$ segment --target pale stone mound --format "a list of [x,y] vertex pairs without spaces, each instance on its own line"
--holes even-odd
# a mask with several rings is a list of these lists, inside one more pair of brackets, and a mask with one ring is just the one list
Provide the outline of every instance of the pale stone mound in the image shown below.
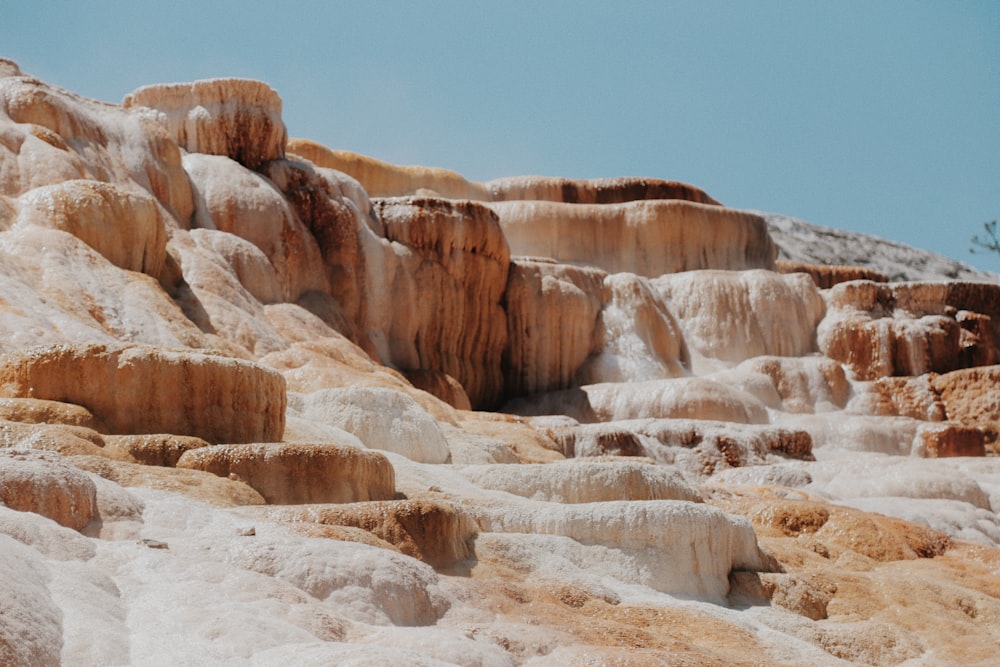
[[808,274],[819,289],[828,289],[840,283],[858,280],[865,280],[884,283],[889,281],[887,276],[881,272],[867,267],[838,265],[814,264],[780,259],[776,261],[776,271],[783,274],[800,273]]
[[11,509],[41,514],[66,527],[80,530],[89,523],[97,511],[97,492],[94,482],[84,473],[78,469],[62,462],[58,456],[37,452],[0,449],[0,501]]
[[219,445],[189,450],[177,460],[176,467],[200,470],[242,481],[257,490],[269,504],[343,503],[389,499],[395,495],[394,471],[388,460],[378,453],[336,444],[264,443],[260,444]]
[[783,275],[767,271],[694,271],[657,278],[652,282],[678,319],[690,347],[702,356],[729,362],[738,362],[764,355],[799,357],[816,351],[815,330],[825,312],[825,304],[817,288],[807,276],[800,274]]
[[278,373],[249,362],[190,352],[120,345],[63,346],[32,349],[23,353],[11,353],[0,357],[0,393],[9,397],[29,397],[73,403],[86,407],[115,434],[166,433],[197,436],[212,442],[277,441],[282,436],[286,401],[284,380]]
[[157,111],[155,117],[168,131],[177,144],[189,152],[225,155],[256,171],[267,160],[284,158],[287,131],[281,117],[281,99],[275,91],[262,82],[243,79],[210,79],[187,83],[152,85],[137,89],[123,99],[123,108],[148,107]]
[[384,306],[379,317],[391,317],[387,332],[390,359],[395,366],[408,370],[428,369],[449,374],[461,384],[474,407],[493,406],[500,400],[503,392],[500,358],[507,339],[507,319],[501,304],[507,282],[510,259],[508,246],[494,213],[478,203],[424,198],[375,200],[374,211],[384,226],[385,236],[395,246],[400,243],[406,249],[395,253],[397,265],[394,272],[379,277],[390,291],[391,304],[381,301],[367,304],[369,308]]
[[826,293],[828,312],[817,332],[820,349],[828,356],[850,366],[859,379],[868,380],[886,376],[915,376],[930,372],[946,372],[962,368],[995,364],[1000,356],[1000,285],[981,283],[919,283],[881,284],[868,281],[856,281],[838,285]]
[[0,663],[14,667],[31,667],[37,665],[56,665],[61,663],[60,655],[63,645],[63,632],[62,611],[55,601],[49,588],[52,572],[34,550],[5,535],[0,535],[0,577],[4,582],[4,613],[0,614]]
[[341,429],[356,436],[369,448],[394,452],[415,461],[426,463],[446,463],[451,459],[448,446],[435,420],[407,395],[389,388],[375,387],[358,387],[347,389],[328,389],[305,395],[293,395],[290,399],[290,408],[306,419]]
[[580,180],[552,177],[522,176],[496,179],[483,184],[489,192],[489,199],[493,201],[534,200],[586,204],[614,204],[642,200],[683,200],[703,204],[720,205],[717,201],[699,188],[681,182],[644,178],[615,178]]
[[476,518],[483,533],[521,533],[570,538],[571,542],[555,542],[551,545],[555,551],[588,568],[604,572],[624,582],[644,585],[672,595],[709,600],[723,600],[729,588],[728,577],[733,570],[767,570],[769,566],[759,550],[749,522],[704,505],[680,501],[617,501],[574,505],[534,504],[475,508]]
[[621,204],[567,204],[555,202],[497,202],[489,205],[497,213],[513,254],[550,257],[562,262],[592,265],[611,273],[629,272],[649,277],[676,272],[703,269],[773,269],[777,251],[768,234],[764,220],[753,214],[717,206],[674,200],[646,200]]
[[460,473],[481,488],[502,491],[535,500],[563,503],[584,503],[626,500],[680,500],[701,502],[701,496],[677,471],[669,467],[653,465],[647,462],[578,460],[545,464],[467,466]]
[[456,199],[467,199],[485,201],[489,199],[488,191],[483,185],[468,181],[458,173],[449,170],[416,166],[401,166],[346,151],[330,149],[310,140],[294,138],[288,141],[287,148],[289,153],[305,158],[317,166],[341,171],[356,179],[372,197],[390,197],[420,195],[428,195]]
[[126,187],[134,185],[152,194],[177,221],[185,221],[191,216],[192,204],[190,185],[181,165],[180,150],[158,123],[142,114],[92,100],[85,99],[27,76],[9,75],[0,80],[0,130],[4,139],[0,143],[0,158],[4,166],[0,173],[0,194],[18,196],[34,188],[79,179],[103,181]]
[[62,230],[77,237],[118,267],[158,277],[162,271],[166,257],[166,229],[157,201],[141,190],[127,191],[113,184],[87,180],[72,180],[57,184],[36,188],[19,197],[17,225],[34,225]]
[[[279,293],[261,301],[294,301],[310,290],[329,292],[325,269],[317,242],[302,222],[298,219],[289,203],[271,181],[224,156],[190,154],[183,157],[183,165],[191,180],[195,206],[192,227],[213,229],[234,234],[256,246],[266,258],[280,285]],[[249,280],[240,280],[257,297],[257,292],[248,285]]]

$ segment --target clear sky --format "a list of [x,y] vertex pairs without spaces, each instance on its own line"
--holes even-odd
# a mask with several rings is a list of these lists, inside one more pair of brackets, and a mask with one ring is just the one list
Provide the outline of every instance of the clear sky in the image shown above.
[[861,231],[938,252],[998,272],[1000,257],[968,254],[969,238],[987,221],[1000,218],[1000,0],[672,1],[337,2],[87,1],[6,0],[0,11],[0,55],[17,61],[25,72],[84,95],[115,103],[139,85],[223,76],[263,79],[280,93],[290,134],[399,163],[447,167],[476,180],[522,174],[592,177],[631,175],[681,180],[698,185],[729,206],[779,212],[829,226]]

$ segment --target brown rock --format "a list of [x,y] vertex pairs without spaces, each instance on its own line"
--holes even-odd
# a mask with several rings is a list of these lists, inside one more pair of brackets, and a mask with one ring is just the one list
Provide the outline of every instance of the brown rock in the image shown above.
[[964,456],[985,456],[985,433],[979,428],[947,423],[924,427],[919,434],[925,449],[925,455],[929,458],[934,458]]
[[783,274],[798,273],[805,273],[809,275],[820,289],[828,289],[840,283],[858,280],[865,280],[884,283],[889,281],[888,276],[876,270],[867,267],[836,265],[809,264],[802,262],[779,260],[776,263],[776,271]]
[[395,493],[394,471],[388,460],[376,452],[332,444],[314,444],[262,443],[264,444],[221,445],[191,450],[184,453],[177,462],[176,467],[200,470],[242,481],[258,491],[269,504],[348,503],[392,498]]
[[125,453],[137,462],[145,465],[171,467],[175,466],[179,458],[186,452],[190,450],[210,446],[210,443],[198,437],[167,434],[144,434],[142,435],[105,436],[104,440],[108,449],[118,450]]
[[97,506],[97,493],[95,483],[77,468],[63,463],[57,455],[39,452],[0,450],[0,501],[12,509],[40,514],[66,527],[79,530],[88,524],[94,516]]
[[392,302],[388,306],[391,323],[388,329],[389,358],[396,367],[410,370],[428,369],[443,372],[455,378],[465,390],[473,407],[479,408],[496,405],[504,392],[499,360],[507,339],[507,321],[501,302],[508,279],[509,251],[495,214],[481,204],[424,198],[375,200],[373,208],[384,225],[386,239],[407,248],[408,252],[397,253],[400,268],[391,276]]
[[104,439],[99,433],[86,427],[56,424],[33,424],[13,422],[0,422],[0,448],[23,449],[33,449],[54,452],[67,456],[72,455],[85,455],[106,456],[112,458],[130,458],[126,455],[106,448]]
[[[885,377],[877,379],[869,385],[871,391],[860,401],[853,401],[852,405],[866,413],[883,416],[901,416],[936,422],[943,421],[947,418],[945,408],[937,391],[933,386],[933,381],[936,375],[932,373],[914,377]],[[864,394],[863,388],[858,394]]]
[[827,293],[828,314],[818,329],[819,348],[828,356],[849,365],[860,380],[888,376],[915,376],[930,372],[942,373],[964,367],[995,364],[1000,355],[1000,285],[980,283],[904,283],[884,285],[864,280],[837,285]]
[[278,373],[249,362],[191,352],[169,351],[146,347],[121,345],[38,347],[21,354],[12,353],[0,357],[0,394],[10,397],[33,397],[83,405],[106,424],[110,432],[119,434],[168,433],[197,436],[212,442],[241,442],[279,439],[283,431],[286,400],[283,379]]
[[956,371],[935,377],[932,381],[933,387],[941,397],[948,419],[969,426],[980,427],[986,434],[987,442],[992,443],[997,441],[997,435],[1000,431],[1000,366],[973,368]]
[[588,357],[600,349],[598,314],[611,296],[605,282],[606,273],[598,270],[518,257],[512,264],[505,293],[508,347],[504,354],[504,386],[508,396],[517,396],[566,388],[574,384],[578,372]]
[[472,541],[478,529],[474,522],[458,507],[446,502],[423,500],[401,500],[397,501],[362,503],[345,506],[316,506],[293,509],[269,510],[268,515],[283,521],[306,521],[328,525],[360,528],[393,545],[405,554],[421,560],[436,568],[447,568],[473,555]]
[[753,214],[721,207],[678,200],[644,200],[621,204],[570,204],[541,201],[528,202],[522,201],[491,203],[490,207],[497,213],[513,254],[554,258],[560,262],[592,265],[610,273],[628,272],[653,278],[668,273],[704,269],[773,269],[777,250],[768,234],[765,219]]
[[443,372],[425,369],[403,371],[408,381],[416,388],[425,391],[447,403],[456,409],[465,410],[472,410],[470,401],[464,389],[460,383],[448,374]]
[[187,83],[151,85],[137,89],[123,99],[124,108],[148,107],[157,111],[156,118],[168,131],[174,141],[189,152],[225,155],[256,171],[265,161],[283,158],[287,134],[281,115],[281,99],[275,91],[262,82],[243,79],[210,79]]
[[586,204],[614,204],[642,200],[684,200],[702,204],[719,205],[717,201],[699,188],[680,182],[646,178],[615,178],[580,180],[533,176],[522,176],[497,179],[484,184],[492,201],[533,200]]

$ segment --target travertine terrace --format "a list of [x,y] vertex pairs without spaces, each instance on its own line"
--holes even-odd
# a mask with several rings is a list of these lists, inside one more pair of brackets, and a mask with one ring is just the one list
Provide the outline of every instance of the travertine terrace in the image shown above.
[[143,87],[117,105],[81,98],[0,63],[0,665],[283,665],[994,665],[1000,653],[1000,281],[931,255],[812,228],[779,216],[729,209],[696,186],[651,178],[570,179],[526,176],[476,183],[445,169],[401,166],[286,136],[280,94],[263,82],[227,79]]

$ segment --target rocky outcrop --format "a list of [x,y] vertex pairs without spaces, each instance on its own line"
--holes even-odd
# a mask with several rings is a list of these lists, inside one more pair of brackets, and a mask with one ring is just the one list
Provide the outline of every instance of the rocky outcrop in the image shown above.
[[993,365],[989,367],[965,369],[938,376],[931,380],[931,384],[941,399],[948,419],[965,425],[978,427],[986,432],[988,442],[995,442],[1000,431],[1000,366]]
[[473,540],[478,528],[465,512],[450,503],[420,499],[356,504],[343,507],[322,506],[268,511],[269,515],[283,521],[316,523],[328,526],[342,526],[359,528],[398,548],[401,552],[437,568],[447,568],[473,555]]
[[405,371],[426,369],[446,373],[461,383],[473,407],[495,406],[504,392],[499,360],[507,339],[507,320],[501,302],[508,279],[510,257],[507,242],[492,211],[476,203],[416,198],[377,200],[373,208],[384,227],[385,236],[393,245],[393,266],[385,266],[379,289],[374,280],[369,281],[372,290],[378,289],[377,298],[370,299],[367,331],[382,329],[387,337],[390,362]]
[[94,482],[82,471],[61,461],[58,455],[47,453],[0,449],[0,502],[11,509],[39,514],[69,528],[79,530],[85,527],[95,516],[97,509],[97,492]]
[[828,356],[849,365],[859,379],[868,380],[886,376],[915,376],[930,372],[942,373],[961,368],[989,365],[1000,359],[1000,285],[969,283],[909,283],[886,285],[865,281],[856,281],[839,285],[827,293],[828,315],[818,329],[819,348]]
[[919,435],[923,442],[925,457],[934,458],[964,456],[985,456],[985,433],[980,428],[964,426],[956,424],[936,424],[925,427],[920,431]]
[[88,410],[81,406],[56,401],[28,398],[0,398],[0,420],[37,424],[62,424],[72,426],[78,426],[100,432],[106,432],[106,427]]
[[257,170],[268,160],[284,158],[287,131],[281,117],[281,99],[273,89],[261,82],[243,79],[210,79],[187,83],[152,85],[137,89],[123,99],[124,108],[147,107],[155,111],[151,116],[164,126],[173,140],[189,152],[228,156],[250,169]]
[[888,282],[888,277],[877,270],[865,267],[837,265],[813,264],[779,259],[776,263],[776,271],[783,274],[800,273],[805,273],[809,275],[819,289],[828,289],[840,283],[858,280],[866,280],[876,282]]
[[102,255],[113,264],[123,269],[140,272],[156,277],[160,276],[166,257],[166,235],[165,224],[156,199],[142,191],[130,192],[112,184],[86,180],[72,180],[53,185],[36,188],[18,198],[18,217],[15,225],[35,225],[67,232],[78,238]]
[[539,200],[578,204],[616,204],[642,200],[683,200],[702,204],[721,205],[699,188],[680,182],[645,178],[615,178],[580,180],[533,176],[498,178],[484,184],[491,201]]
[[191,450],[210,446],[210,443],[198,437],[167,434],[144,434],[140,435],[108,436],[104,438],[107,448],[125,453],[137,462],[146,465],[153,466],[174,467],[185,452]]
[[261,494],[269,504],[348,503],[392,498],[395,492],[394,473],[391,465],[383,455],[346,445],[314,444],[264,443],[260,444],[223,445],[192,449],[186,452],[176,461],[176,467],[207,471],[220,476],[243,481]]
[[592,265],[610,273],[630,272],[653,278],[662,274],[701,269],[773,269],[777,251],[768,234],[764,220],[753,214],[720,207],[677,200],[645,200],[621,204],[568,204],[553,202],[498,202],[489,205],[497,213],[513,254],[555,258],[560,262]]
[[798,274],[785,276],[767,271],[696,271],[656,278],[653,283],[679,321],[691,348],[702,356],[729,362],[737,362],[763,355],[798,357],[806,355],[815,350],[815,329],[825,313],[825,305],[815,285],[805,276]]
[[288,152],[306,159],[318,166],[343,172],[357,180],[372,197],[433,196],[455,199],[468,199],[484,201],[489,200],[489,192],[483,185],[468,181],[456,172],[440,169],[416,166],[399,166],[366,156],[340,150],[333,150],[309,140],[292,138],[287,145]]
[[604,281],[607,275],[599,270],[525,258],[517,258],[512,262],[505,295],[508,346],[504,353],[504,386],[508,395],[515,396],[562,389],[574,384],[578,372],[590,355],[595,354],[601,346],[598,316],[610,296]]
[[3,396],[37,398],[73,403],[86,407],[107,426],[111,433],[168,433],[197,436],[209,441],[233,443],[280,439],[284,427],[285,395],[283,378],[275,372],[245,361],[201,354],[123,345],[92,345],[37,348],[21,353],[11,353],[0,357],[0,392]]
[[311,290],[330,292],[320,250],[314,237],[298,218],[287,200],[270,180],[223,156],[188,154],[182,161],[191,181],[195,205],[191,227],[227,232],[248,241],[264,255],[267,264],[252,273],[272,272],[280,287],[276,294],[263,298],[249,285],[260,280],[257,274],[246,276],[238,258],[228,258],[247,289],[263,302],[281,301],[292,302]]

